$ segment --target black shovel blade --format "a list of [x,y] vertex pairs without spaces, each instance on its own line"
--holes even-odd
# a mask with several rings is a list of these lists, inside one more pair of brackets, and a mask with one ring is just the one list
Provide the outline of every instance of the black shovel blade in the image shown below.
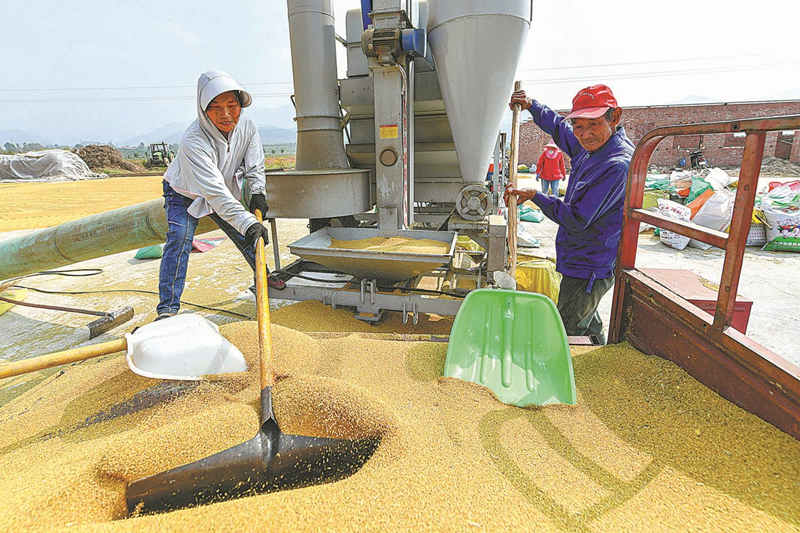
[[336,481],[348,477],[360,469],[376,449],[380,441],[378,437],[353,440],[302,436],[282,433],[273,419],[268,419],[255,437],[248,441],[198,461],[161,473],[135,481],[128,486],[126,498],[129,512],[149,513],[172,510],[262,493]]

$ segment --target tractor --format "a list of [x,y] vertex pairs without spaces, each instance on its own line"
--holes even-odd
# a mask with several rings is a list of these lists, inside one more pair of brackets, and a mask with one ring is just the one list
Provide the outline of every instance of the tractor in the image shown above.
[[150,145],[146,155],[146,159],[144,165],[147,168],[159,166],[168,166],[175,156],[174,152],[171,151],[168,144],[164,142],[160,143],[155,143]]

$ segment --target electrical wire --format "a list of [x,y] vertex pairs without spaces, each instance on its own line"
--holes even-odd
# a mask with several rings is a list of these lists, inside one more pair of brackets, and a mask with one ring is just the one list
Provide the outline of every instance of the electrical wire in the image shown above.
[[[789,61],[768,64],[715,67],[703,67],[691,69],[657,71],[610,74],[606,73],[602,74],[603,78],[609,80],[616,80],[637,79],[659,77],[668,77],[690,75],[702,75],[741,72],[766,69],[778,66],[798,65],[798,61]],[[536,79],[527,79],[521,80],[527,83],[533,83],[541,85],[592,81],[598,79],[598,74],[592,75],[584,75],[573,77]]]
[[[595,64],[572,65],[564,66],[521,69],[519,73],[553,71],[561,71],[594,68],[604,68],[622,66],[648,65],[666,63],[681,63],[703,61],[736,60],[740,61],[743,57],[752,58],[765,57],[758,54],[747,54],[738,56],[718,56],[638,61]],[[147,90],[180,89],[195,89],[195,84],[181,84],[177,83],[168,85],[131,85],[112,87],[71,87],[49,88],[0,88],[0,93],[6,92],[10,93],[17,92],[29,93],[34,92],[59,92],[82,91]],[[242,82],[245,87],[284,85],[293,87],[293,80],[285,81]]]
[[[627,80],[657,78],[734,73],[763,70],[776,67],[798,65],[797,60],[784,62],[750,65],[715,67],[704,67],[688,69],[625,73],[603,73],[602,77],[607,80]],[[62,103],[103,102],[125,102],[150,104],[156,102],[192,101],[196,98],[193,94],[183,96],[126,96],[104,97],[72,97],[68,96],[49,98],[0,98],[0,103],[13,104],[39,104]],[[537,79],[527,78],[521,80],[526,83],[540,85],[556,85],[561,84],[593,81],[598,78],[598,74],[567,77]],[[291,91],[279,92],[252,93],[253,98],[287,98],[293,95]],[[523,71],[528,75],[532,71]]]
[[[196,85],[180,84],[174,85],[138,86],[102,87],[73,87],[51,88],[29,88],[25,89],[15,88],[0,88],[0,92],[57,92],[80,91],[102,91],[125,90],[143,90],[166,89],[194,89]],[[293,81],[274,81],[272,82],[259,82],[243,83],[244,86],[275,85],[293,85]]]
[[[77,295],[123,293],[158,295],[159,292],[141,289],[110,289],[86,291],[54,291],[12,283],[18,280],[45,275],[57,275],[71,277],[84,277],[98,275],[104,271],[100,269],[68,269],[66,270],[53,270],[34,273],[5,280],[0,289],[4,289],[10,287],[30,290],[40,293],[54,295]],[[452,292],[427,289],[391,286],[378,286],[378,290],[389,291],[396,291],[449,296],[463,299],[465,295]],[[240,318],[249,319],[254,317],[221,308],[198,304],[184,300],[180,300],[180,304],[200,309],[223,313]],[[271,275],[280,274],[288,276],[321,283],[337,283],[333,280],[316,278],[288,272],[284,270],[275,270]],[[338,271],[330,271],[335,274],[346,274]]]
[[[193,101],[197,96],[189,95],[183,96],[129,96],[107,97],[68,97],[42,98],[8,98],[0,99],[0,103],[48,103],[71,102],[121,102],[119,101],[150,103],[160,101]],[[292,92],[282,92],[278,93],[250,93],[255,98],[283,98],[291,96]]]
[[623,62],[599,64],[594,64],[576,65],[553,67],[546,67],[522,69],[518,72],[531,72],[554,71],[574,70],[592,68],[602,68],[622,66],[648,65],[666,63],[677,63],[703,61],[732,60],[740,61],[743,58],[759,58],[764,56],[757,54],[747,54],[738,56],[720,56],[657,60],[639,61]]
[[[54,291],[20,285],[13,285],[12,288],[19,288],[31,290],[39,293],[61,295],[77,295],[98,294],[121,293],[132,293],[154,295],[158,295],[158,292],[154,291],[135,289],[113,289],[90,291]],[[241,318],[250,319],[254,319],[253,317],[225,309],[193,303],[184,300],[180,300],[181,304],[200,309],[224,313]]]
[[[103,269],[93,268],[91,269],[73,269],[40,271],[39,272],[16,277],[5,280],[0,285],[0,290],[10,287],[31,290],[39,293],[55,295],[76,295],[97,294],[120,293],[130,293],[154,295],[158,295],[159,292],[140,289],[112,289],[89,291],[56,291],[20,285],[13,282],[32,277],[47,275],[56,275],[70,277],[85,277],[97,275],[103,272]],[[252,319],[253,317],[221,308],[207,306],[190,302],[181,299],[179,303],[192,307],[212,311],[224,313],[241,318]]]
[[[44,275],[60,275],[70,277],[77,277],[97,275],[102,272],[102,269],[65,269],[67,270],[43,271],[15,277],[0,281],[0,291],[12,286],[15,281],[32,277]],[[87,272],[83,274],[78,274],[78,272]]]

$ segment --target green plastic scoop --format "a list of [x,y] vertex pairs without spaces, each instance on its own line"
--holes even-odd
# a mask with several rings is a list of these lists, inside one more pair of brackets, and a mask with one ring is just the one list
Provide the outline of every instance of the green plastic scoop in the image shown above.
[[445,377],[451,377],[487,386],[504,403],[522,407],[533,405],[576,404],[576,395],[573,370],[566,332],[555,304],[544,295],[526,292],[490,289],[481,289],[470,292],[457,314],[451,333],[444,371]]

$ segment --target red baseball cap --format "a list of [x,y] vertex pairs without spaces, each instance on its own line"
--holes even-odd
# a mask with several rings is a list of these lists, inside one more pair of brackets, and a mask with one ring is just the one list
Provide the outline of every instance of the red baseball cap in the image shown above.
[[572,110],[566,117],[567,119],[578,118],[598,118],[604,115],[608,109],[619,107],[618,103],[611,90],[608,86],[601,84],[597,84],[580,90],[573,99],[573,105]]

